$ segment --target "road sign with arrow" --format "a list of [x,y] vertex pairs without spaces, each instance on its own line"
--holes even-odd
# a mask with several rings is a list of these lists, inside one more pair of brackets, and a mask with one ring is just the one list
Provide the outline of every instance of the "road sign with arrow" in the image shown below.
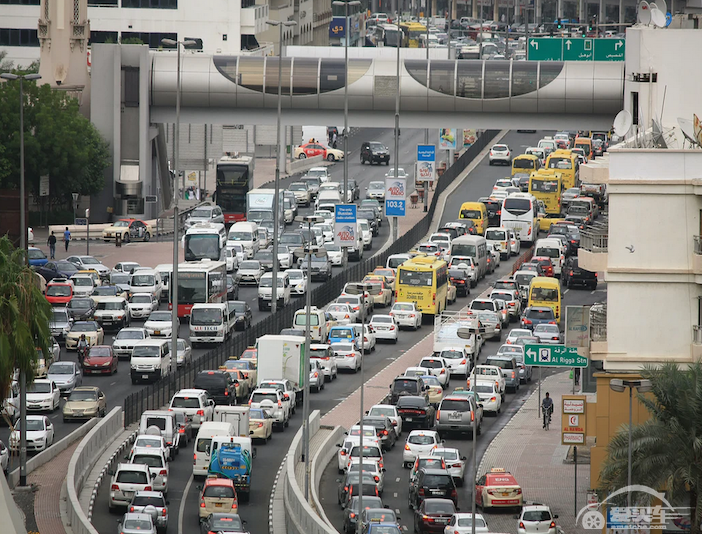
[[563,345],[531,344],[525,344],[525,364],[533,366],[562,367],[588,367],[588,359],[578,354],[577,347],[567,347]]
[[540,38],[529,38],[527,49],[527,59],[534,61],[624,61],[625,55],[625,43],[624,39],[608,38],[578,38],[572,37],[560,38],[542,37]]

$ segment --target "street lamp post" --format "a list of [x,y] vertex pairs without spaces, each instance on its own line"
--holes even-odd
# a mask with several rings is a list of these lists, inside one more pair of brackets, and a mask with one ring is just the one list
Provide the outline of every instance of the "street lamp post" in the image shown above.
[[652,389],[651,381],[646,379],[632,380],[612,379],[609,384],[612,391],[623,393],[628,387],[629,391],[629,415],[628,438],[628,452],[627,475],[627,483],[628,487],[627,496],[627,507],[631,507],[632,464],[632,446],[633,402],[633,390],[636,389],[640,393],[650,392]]
[[279,27],[278,81],[278,86],[276,142],[275,192],[274,193],[274,209],[273,254],[272,277],[273,283],[272,287],[271,304],[271,311],[274,315],[277,310],[277,297],[278,289],[277,285],[278,265],[279,226],[280,222],[279,204],[280,188],[281,128],[282,104],[282,63],[283,31],[284,27],[290,27],[298,24],[294,21],[279,21],[267,20],[267,25]]
[[[395,100],[395,113],[394,150],[395,156],[394,161],[394,177],[399,178],[399,145],[400,127],[399,123],[400,103],[400,50],[402,43],[401,18],[400,11],[398,5],[397,30],[396,35],[397,56],[396,61],[396,78],[397,82]],[[392,239],[395,243],[398,238],[398,219],[395,215],[392,220]]]
[[[27,235],[25,207],[25,187],[24,146],[24,115],[23,111],[24,107],[23,84],[23,80],[36,80],[42,77],[38,74],[30,74],[20,75],[9,73],[1,73],[0,78],[8,80],[19,80],[20,112],[20,225],[20,247],[23,251],[23,257],[25,264],[27,261]],[[19,485],[26,486],[27,464],[27,453],[26,428],[27,417],[26,400],[26,373],[21,369],[20,376],[20,477]]]
[[[313,248],[310,242],[303,250],[306,255],[302,257],[307,259],[307,284],[306,289],[305,340],[304,361],[303,363],[305,380],[303,398],[303,438],[305,470],[304,487],[305,500],[309,500],[310,474],[309,441],[309,406],[310,384],[310,356],[311,334],[310,320],[311,310],[311,287],[310,289],[312,271],[311,264],[311,259]],[[296,222],[306,224],[310,235],[312,225],[324,221],[322,217],[312,215],[310,216],[299,216],[295,218]]]
[[173,218],[174,222],[173,245],[173,262],[172,271],[169,283],[171,290],[172,324],[171,334],[172,340],[171,353],[170,372],[174,374],[177,369],[178,309],[178,226],[179,222],[178,207],[179,194],[178,190],[179,166],[179,142],[180,120],[181,94],[181,46],[189,46],[197,44],[194,40],[185,40],[179,41],[166,38],[161,40],[162,44],[177,47],[176,116],[174,139],[174,168],[175,174],[173,184],[173,199],[174,207]]

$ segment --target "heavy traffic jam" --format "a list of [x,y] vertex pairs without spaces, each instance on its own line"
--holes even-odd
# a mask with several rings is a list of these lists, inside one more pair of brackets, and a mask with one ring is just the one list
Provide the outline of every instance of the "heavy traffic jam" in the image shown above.
[[[533,368],[525,363],[525,344],[562,344],[563,290],[573,287],[597,288],[597,274],[578,268],[579,232],[601,221],[608,201],[604,187],[580,183],[578,167],[607,149],[607,132],[557,132],[517,155],[507,144],[493,144],[488,155],[490,165],[505,165],[507,177],[497,180],[489,196],[464,200],[454,218],[404,254],[393,254],[358,281],[349,281],[340,295],[324,307],[306,309],[300,297],[369,252],[384,223],[384,181],[370,182],[364,193],[352,179],[348,191],[331,179],[327,167],[313,168],[283,191],[277,203],[272,189],[255,189],[247,192],[245,216],[233,221],[223,200],[197,207],[186,222],[182,243],[186,261],[178,266],[178,323],[173,330],[171,308],[172,263],[148,266],[124,260],[109,268],[90,255],[74,255],[62,260],[47,260],[39,248],[30,248],[30,262],[46,282],[46,298],[53,304],[54,357],[39,358],[36,377],[28,392],[28,450],[43,451],[54,441],[54,428],[46,415],[60,409],[64,422],[104,416],[110,403],[109,388],[83,384],[83,376],[128,372],[132,384],[150,383],[193,361],[195,348],[216,346],[252,324],[251,299],[239,299],[240,287],[253,286],[259,311],[268,311],[274,298],[278,307],[297,306],[293,322],[279,333],[262,336],[242,354],[233,354],[219,367],[197,373],[192,387],[175,392],[167,406],[142,413],[138,435],[125,458],[110,473],[109,492],[96,504],[119,514],[119,534],[166,532],[175,517],[168,500],[170,463],[185,451],[198,487],[197,515],[203,532],[247,532],[245,503],[249,497],[258,448],[286,429],[302,403],[305,377],[313,394],[360,371],[380,343],[396,344],[406,330],[433,329],[433,349],[391,382],[385,402],[375,406],[348,432],[338,449],[338,504],[343,510],[343,523],[336,526],[349,534],[360,528],[366,534],[400,533],[399,517],[382,503],[384,479],[409,476],[409,511],[415,532],[466,533],[474,520],[480,532],[489,532],[485,517],[459,511],[457,487],[463,486],[469,474],[464,450],[443,445],[448,434],[471,440],[474,430],[480,436],[484,417],[501,417],[505,398],[533,380]],[[517,479],[498,466],[477,475],[475,498],[480,509],[516,509],[518,533],[556,533],[556,518],[547,505],[529,506]],[[343,249],[335,241],[335,206],[342,203],[357,203],[356,243]],[[142,221],[126,220],[104,230],[103,240],[148,240],[153,230]],[[403,448],[401,464],[385,462],[383,456],[397,445]],[[11,397],[3,407],[13,424],[19,416]],[[9,436],[9,450],[18,450],[19,425]],[[305,369],[305,333],[310,324],[309,369]],[[478,295],[475,286],[489,276],[490,288]],[[510,274],[500,264],[519,255]],[[236,165],[244,158],[226,157],[219,164]],[[77,358],[60,359],[61,344]],[[278,233],[277,259],[273,256],[272,235]],[[457,312],[446,309],[461,298],[463,305]],[[302,206],[314,216],[301,223]],[[8,451],[3,444],[2,466],[6,469]],[[111,344],[107,343],[106,331],[115,334]]]

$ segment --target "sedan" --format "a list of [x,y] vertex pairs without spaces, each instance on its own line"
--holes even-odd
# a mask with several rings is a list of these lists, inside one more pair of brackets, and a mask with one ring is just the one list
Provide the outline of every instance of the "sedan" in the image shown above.
[[66,261],[58,261],[50,260],[42,266],[37,267],[36,270],[47,282],[55,278],[69,278],[77,272],[78,268],[73,263]]
[[129,298],[128,306],[131,318],[139,318],[139,319],[148,317],[152,312],[158,309],[158,299],[149,293],[135,293]]
[[157,528],[150,514],[142,513],[125,513],[122,519],[118,523],[118,534],[157,534]]
[[460,451],[456,448],[438,447],[431,452],[432,456],[440,456],[444,458],[446,464],[446,468],[452,476],[458,487],[459,486],[463,486],[465,471],[465,463],[467,459],[465,456],[461,456]]
[[505,165],[511,165],[512,160],[510,148],[504,144],[496,144],[491,147],[489,154],[489,165],[492,165],[498,162]]
[[385,181],[371,181],[366,189],[366,199],[375,199],[384,203],[385,199]]
[[[170,311],[153,311],[148,317],[144,325],[144,327],[149,335],[152,337],[158,336],[163,337],[170,338],[172,334],[172,315]],[[180,321],[176,320],[176,332],[179,332]]]
[[63,407],[63,421],[66,422],[70,420],[83,420],[90,419],[94,417],[104,417],[106,413],[106,398],[104,393],[98,388],[94,386],[79,386],[71,393]]
[[[444,530],[444,534],[472,534],[473,530],[473,513],[455,513],[450,520]],[[475,534],[486,534],[490,532],[487,522],[481,514],[475,514]]]
[[[358,496],[353,496],[344,510],[344,515],[343,530],[344,534],[353,534],[357,529],[357,519],[360,509]],[[364,507],[371,508],[383,508],[383,504],[380,497],[370,496],[364,496],[363,501]]]
[[248,533],[246,526],[246,521],[243,521],[238,514],[228,513],[212,513],[200,523],[202,534],[207,534],[213,532],[226,532],[227,534],[242,533]]
[[82,365],[84,374],[113,374],[117,372],[118,366],[118,359],[111,345],[101,345],[91,347],[84,359]]
[[82,373],[77,363],[70,361],[54,362],[49,368],[47,375],[47,380],[54,382],[59,388],[61,394],[68,394],[77,386],[82,385]]
[[241,262],[237,274],[237,278],[240,285],[250,284],[257,285],[259,284],[261,276],[264,274],[265,270],[259,261],[255,260],[247,260]]
[[85,335],[88,345],[93,346],[103,344],[104,340],[104,332],[101,326],[95,321],[80,321],[73,323],[70,330],[66,336],[66,349],[76,349],[79,341],[82,335]]
[[437,431],[429,430],[412,430],[409,435],[405,444],[402,458],[403,466],[407,467],[413,463],[417,456],[424,455],[428,455],[442,443],[441,439]]
[[91,269],[97,271],[101,280],[109,279],[110,270],[93,256],[85,255],[73,255],[65,259],[74,264],[79,269],[84,270]]
[[273,419],[267,410],[260,408],[251,408],[249,414],[249,433],[252,440],[258,439],[266,442],[270,440],[272,436]]
[[431,532],[435,532],[442,533],[450,520],[457,510],[452,500],[448,499],[429,498],[423,500],[419,506],[414,511],[414,532],[420,534]]
[[305,159],[309,157],[321,156],[328,161],[332,162],[335,161],[340,161],[344,159],[344,151],[328,147],[315,142],[316,143],[306,143],[295,148],[294,155],[295,159]]
[[177,341],[177,357],[176,359],[178,367],[189,365],[192,361],[192,348],[189,340],[178,338]]
[[550,344],[562,344],[562,336],[558,326],[554,324],[538,324],[534,326],[533,335],[539,338],[539,343]]
[[418,309],[416,304],[412,302],[411,303],[405,302],[396,302],[389,313],[389,315],[394,317],[397,322],[399,328],[406,327],[415,330],[421,327],[422,321],[422,312]]
[[[54,427],[48,417],[41,415],[28,415],[26,419],[26,439],[28,452],[40,452],[45,450],[54,443]],[[19,420],[15,423],[14,430],[10,433],[9,443],[9,447],[12,452],[19,451],[21,429]]]
[[60,391],[54,382],[44,379],[38,379],[27,386],[27,409],[31,411],[47,411],[51,412],[59,406],[60,402]]
[[288,188],[289,191],[292,191],[298,204],[299,205],[303,205],[309,207],[311,199],[311,194],[306,183],[302,182],[292,182]]
[[340,343],[332,343],[331,345],[338,371],[339,370],[350,370],[355,373],[362,367],[362,357],[360,352],[355,343],[349,343],[344,342]]
[[30,266],[39,267],[45,265],[48,261],[47,257],[41,249],[34,247],[29,247],[27,251],[28,262]]
[[386,340],[397,344],[399,328],[394,317],[390,315],[373,315],[369,324],[375,334],[376,340]]
[[91,320],[97,307],[96,301],[89,297],[73,297],[67,304],[66,308],[71,318],[75,321],[84,321]]
[[333,317],[337,324],[346,324],[358,321],[358,311],[353,309],[349,303],[332,303],[327,307],[326,312]]
[[444,388],[447,388],[450,376],[449,366],[442,357],[425,357],[419,362],[418,366],[426,369],[426,374],[432,375],[436,377]]
[[306,271],[299,269],[288,269],[286,271],[290,280],[291,294],[302,295],[306,293],[308,284],[307,280]]

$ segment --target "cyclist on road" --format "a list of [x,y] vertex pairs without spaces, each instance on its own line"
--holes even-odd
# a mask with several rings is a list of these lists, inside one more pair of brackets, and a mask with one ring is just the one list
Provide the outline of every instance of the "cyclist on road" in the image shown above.
[[553,401],[550,397],[549,393],[547,391],[544,398],[542,401],[542,411],[544,420],[543,424],[543,428],[545,429],[547,420],[550,422],[552,411],[553,413]]

